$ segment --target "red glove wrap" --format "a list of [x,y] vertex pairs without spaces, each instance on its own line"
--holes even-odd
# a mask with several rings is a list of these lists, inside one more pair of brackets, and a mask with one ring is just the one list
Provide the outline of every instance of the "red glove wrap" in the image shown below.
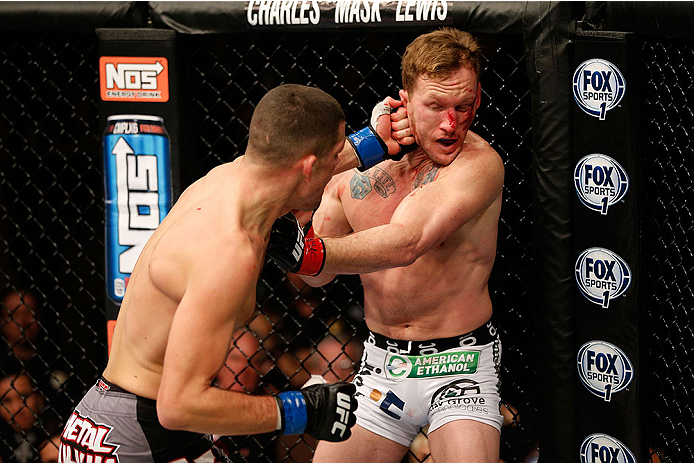
[[[300,267],[295,273],[303,275],[314,276],[318,275],[322,270],[325,263],[325,249],[323,241],[321,238],[310,238],[305,240],[304,245],[303,256]],[[306,236],[314,236],[312,227],[308,232]]]

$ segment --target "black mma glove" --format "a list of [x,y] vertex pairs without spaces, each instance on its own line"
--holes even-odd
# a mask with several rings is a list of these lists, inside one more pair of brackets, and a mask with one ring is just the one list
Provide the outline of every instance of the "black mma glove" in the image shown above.
[[334,384],[316,384],[303,388],[299,391],[291,391],[280,393],[276,398],[280,412],[281,420],[280,430],[282,434],[295,434],[306,433],[319,440],[338,442],[346,440],[351,436],[351,429],[357,421],[354,412],[357,407],[357,402],[354,396],[357,388],[352,384],[343,382]]
[[314,237],[311,220],[303,229],[294,215],[290,212],[279,218],[273,224],[267,249],[267,255],[283,270],[302,275],[316,276],[322,271],[325,261],[325,249],[322,239]]
[[404,145],[400,145],[400,151],[394,155],[389,155],[387,146],[383,139],[377,133],[378,120],[380,116],[391,113],[392,109],[389,105],[384,102],[380,102],[373,108],[369,125],[347,137],[348,141],[352,146],[359,160],[360,164],[357,169],[362,172],[387,159],[391,159],[395,161],[401,160],[403,156],[417,148],[418,144]]

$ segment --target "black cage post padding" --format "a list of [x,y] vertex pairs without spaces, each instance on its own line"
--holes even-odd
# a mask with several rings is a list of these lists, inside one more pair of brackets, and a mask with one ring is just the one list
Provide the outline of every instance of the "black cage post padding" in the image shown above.
[[542,405],[540,409],[540,459],[547,462],[575,462],[576,458],[572,444],[575,434],[575,394],[576,382],[572,344],[574,336],[573,275],[571,268],[571,246],[573,234],[572,200],[571,195],[571,109],[569,44],[571,19],[569,3],[553,3],[540,2],[529,4],[524,21],[526,29],[525,40],[528,51],[527,63],[533,107],[533,201],[534,285],[537,304],[534,315],[537,332],[538,399]]
[[[162,184],[172,187],[175,199],[180,191],[179,159],[181,146],[185,146],[181,130],[180,115],[182,111],[180,102],[178,56],[176,44],[176,33],[166,29],[138,28],[103,28],[97,29],[99,60],[103,57],[123,57],[114,59],[119,67],[131,66],[127,58],[164,58],[168,62],[165,70],[168,89],[168,97],[166,101],[145,101],[133,99],[126,101],[105,99],[100,91],[99,100],[99,133],[103,135],[108,116],[127,114],[154,116],[162,117],[170,140],[171,186],[162,179]],[[107,322],[117,319],[120,302],[109,299],[108,294],[105,298]],[[116,256],[107,256],[107,266],[109,257],[114,260]],[[106,182],[112,182],[116,179],[105,179]],[[105,75],[99,78],[107,79]],[[107,285],[114,283],[107,281]],[[116,89],[121,91],[127,89]]]
[[[574,190],[575,220],[574,258],[578,280],[601,289],[587,290],[588,294],[605,293],[602,302],[591,300],[575,287],[576,327],[575,352],[588,343],[589,361],[578,369],[585,375],[601,375],[611,380],[605,382],[608,391],[593,390],[582,385],[578,386],[577,409],[591,412],[578,414],[576,454],[580,443],[590,435],[604,433],[619,440],[641,461],[647,460],[648,449],[644,445],[643,398],[642,385],[649,374],[645,366],[646,353],[640,349],[645,339],[642,323],[645,304],[641,304],[641,293],[646,281],[641,276],[640,211],[642,207],[640,197],[641,117],[640,66],[638,62],[638,48],[634,34],[589,31],[575,36],[574,69],[592,75],[590,79],[580,76],[578,84],[574,82],[574,92],[605,98],[622,94],[621,102],[599,117],[580,110],[578,103],[573,103],[574,125],[573,165],[577,166]],[[584,197],[586,189],[603,190],[604,206],[600,209]],[[612,64],[613,68],[578,67],[583,63],[598,59]],[[585,251],[595,248],[617,254],[614,258],[600,251],[586,254],[589,264],[581,267],[583,261],[576,261]],[[622,199],[611,198],[605,191],[612,188],[617,192],[624,187]],[[627,288],[621,296],[613,296],[614,288],[627,281]],[[629,378],[626,387],[608,383]],[[612,345],[622,351],[626,357],[615,357]],[[617,77],[627,82],[622,93]],[[622,359],[625,363],[624,372],[617,370]],[[610,358],[612,363],[602,365],[601,358]],[[621,272],[619,259],[627,265]],[[584,193],[583,201],[579,199],[579,189]],[[579,164],[587,156],[589,160]]]

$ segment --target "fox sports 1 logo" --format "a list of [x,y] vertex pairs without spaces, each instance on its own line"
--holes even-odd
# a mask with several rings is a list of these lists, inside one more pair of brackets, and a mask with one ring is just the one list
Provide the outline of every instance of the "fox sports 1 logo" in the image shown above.
[[585,156],[577,163],[574,173],[574,180],[576,191],[581,202],[591,210],[598,211],[603,215],[607,215],[608,207],[617,203],[624,198],[629,186],[629,178],[624,168],[616,161],[608,156],[596,153]]
[[635,457],[628,447],[614,437],[604,434],[593,434],[586,437],[580,448],[580,463],[636,463],[637,461]]
[[573,92],[575,100],[581,109],[589,115],[605,120],[606,113],[618,106],[625,94],[626,84],[624,77],[617,67],[609,61],[601,59],[590,59],[580,64],[576,69],[573,76]]
[[609,308],[609,302],[625,293],[630,286],[632,274],[628,265],[619,255],[607,249],[595,247],[587,249],[580,254],[575,265],[575,277],[580,291],[588,300],[605,308]]
[[624,352],[613,344],[603,341],[592,341],[584,344],[579,350],[577,357],[577,365],[580,381],[594,395],[603,399],[607,402],[611,401],[612,395],[626,389],[633,377],[633,367],[631,362]]

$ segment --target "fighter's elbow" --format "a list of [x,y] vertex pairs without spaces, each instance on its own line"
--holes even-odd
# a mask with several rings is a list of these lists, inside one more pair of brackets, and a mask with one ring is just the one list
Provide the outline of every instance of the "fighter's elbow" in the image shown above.
[[185,430],[187,424],[189,424],[189,420],[186,416],[186,405],[181,401],[179,397],[174,397],[167,394],[159,394],[156,405],[158,420],[163,427],[170,430]]
[[410,265],[414,263],[422,254],[422,253],[419,247],[413,244],[404,247],[394,256],[396,260],[397,267],[405,267]]
[[404,224],[392,224],[388,230],[388,239],[390,243],[390,249],[382,254],[387,267],[403,267],[408,266],[415,262],[425,251],[425,245],[422,233],[409,227]]
[[321,287],[332,281],[337,275],[331,274],[320,274],[315,277],[302,277],[302,280],[309,286],[315,288]]
[[397,251],[391,254],[390,258],[395,260],[396,267],[404,267],[412,264],[421,256],[426,252],[426,247],[422,240],[417,237],[413,236],[401,243],[401,245]]

